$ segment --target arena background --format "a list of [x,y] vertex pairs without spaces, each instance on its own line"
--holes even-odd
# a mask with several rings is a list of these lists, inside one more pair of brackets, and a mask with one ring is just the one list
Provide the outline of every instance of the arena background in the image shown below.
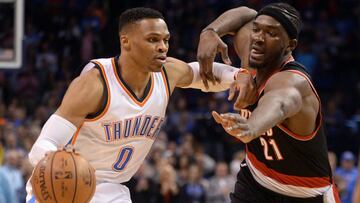
[[[159,0],[147,1],[121,0],[88,0],[32,0],[25,2],[25,10],[22,65],[20,69],[0,69],[0,172],[8,181],[0,181],[0,197],[13,194],[13,202],[25,202],[25,184],[33,169],[27,160],[27,155],[47,118],[56,110],[67,87],[72,79],[77,76],[83,65],[93,58],[108,57],[119,55],[119,43],[117,31],[117,22],[119,14],[127,8],[142,6],[154,8],[163,12],[171,34],[169,55],[188,62],[196,60],[196,53],[200,30],[227,9],[244,5],[257,10],[266,4],[274,1],[253,0],[249,1],[225,0]],[[209,112],[214,109],[220,112],[232,111],[232,103],[227,101],[227,93],[206,94],[196,90],[178,90],[173,93],[167,112],[167,122],[148,157],[147,161],[137,174],[128,184],[131,190],[134,203],[149,202],[166,202],[170,198],[161,192],[161,187],[167,184],[176,186],[178,192],[170,202],[211,203],[229,202],[228,194],[232,189],[239,163],[243,156],[244,145],[228,135],[221,128],[215,124]],[[360,73],[359,68],[360,50],[360,4],[358,0],[300,0],[298,1],[285,1],[296,7],[301,13],[304,25],[300,37],[300,42],[295,52],[295,58],[306,66],[310,72],[322,100],[324,118],[331,160],[337,157],[334,168],[338,185],[343,202],[350,202],[352,190],[357,176],[356,163],[360,141]],[[0,39],[2,47],[14,35],[2,24]],[[226,42],[230,45],[229,53],[234,65],[239,67],[239,61],[231,45],[231,38],[227,37]],[[164,160],[170,163],[164,165]]]

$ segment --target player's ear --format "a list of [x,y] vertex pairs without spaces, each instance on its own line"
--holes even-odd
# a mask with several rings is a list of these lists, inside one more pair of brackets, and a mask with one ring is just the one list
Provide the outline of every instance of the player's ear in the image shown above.
[[119,35],[121,47],[125,49],[125,50],[129,50],[130,48],[130,44],[129,39],[127,35],[128,34],[120,33],[119,34]]
[[288,46],[286,51],[289,52],[291,52],[296,48],[297,44],[297,39],[290,39],[289,42]]

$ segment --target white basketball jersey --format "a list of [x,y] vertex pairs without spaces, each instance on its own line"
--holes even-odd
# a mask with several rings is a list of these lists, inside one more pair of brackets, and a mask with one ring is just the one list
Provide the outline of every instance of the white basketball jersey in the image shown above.
[[[100,59],[91,61],[100,69],[107,88],[107,103],[102,112],[94,118],[86,119],[72,140],[75,150],[81,154],[96,170],[97,183],[106,182],[121,183],[129,180],[138,169],[143,162],[159,132],[164,120],[167,105],[169,97],[169,91],[167,79],[165,71],[151,73],[151,78],[144,93],[144,97],[139,100],[122,79],[117,64],[118,57],[114,58]],[[85,68],[83,72],[89,71]]]

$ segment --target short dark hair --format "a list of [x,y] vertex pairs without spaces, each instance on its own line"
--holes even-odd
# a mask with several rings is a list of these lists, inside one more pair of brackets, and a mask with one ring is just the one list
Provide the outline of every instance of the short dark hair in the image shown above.
[[124,27],[129,24],[134,23],[143,19],[148,19],[146,18],[155,19],[157,18],[164,19],[163,15],[158,11],[150,8],[140,7],[135,7],[137,8],[133,8],[125,10],[120,16],[119,19],[119,26],[118,31],[121,32]]
[[300,13],[292,6],[286,3],[271,3],[262,8],[259,12],[257,16],[264,14],[265,15],[269,15],[273,17],[280,22],[287,32],[289,34],[290,38],[297,38],[302,26],[302,22]]

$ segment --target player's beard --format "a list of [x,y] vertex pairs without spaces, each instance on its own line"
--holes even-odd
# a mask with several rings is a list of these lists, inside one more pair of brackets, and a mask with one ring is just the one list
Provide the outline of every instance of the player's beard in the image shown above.
[[272,68],[278,64],[281,65],[282,55],[283,54],[277,53],[278,54],[273,53],[272,56],[267,56],[269,55],[264,54],[263,60],[262,60],[259,62],[255,62],[251,60],[250,55],[249,58],[249,66],[255,69],[257,69]]

